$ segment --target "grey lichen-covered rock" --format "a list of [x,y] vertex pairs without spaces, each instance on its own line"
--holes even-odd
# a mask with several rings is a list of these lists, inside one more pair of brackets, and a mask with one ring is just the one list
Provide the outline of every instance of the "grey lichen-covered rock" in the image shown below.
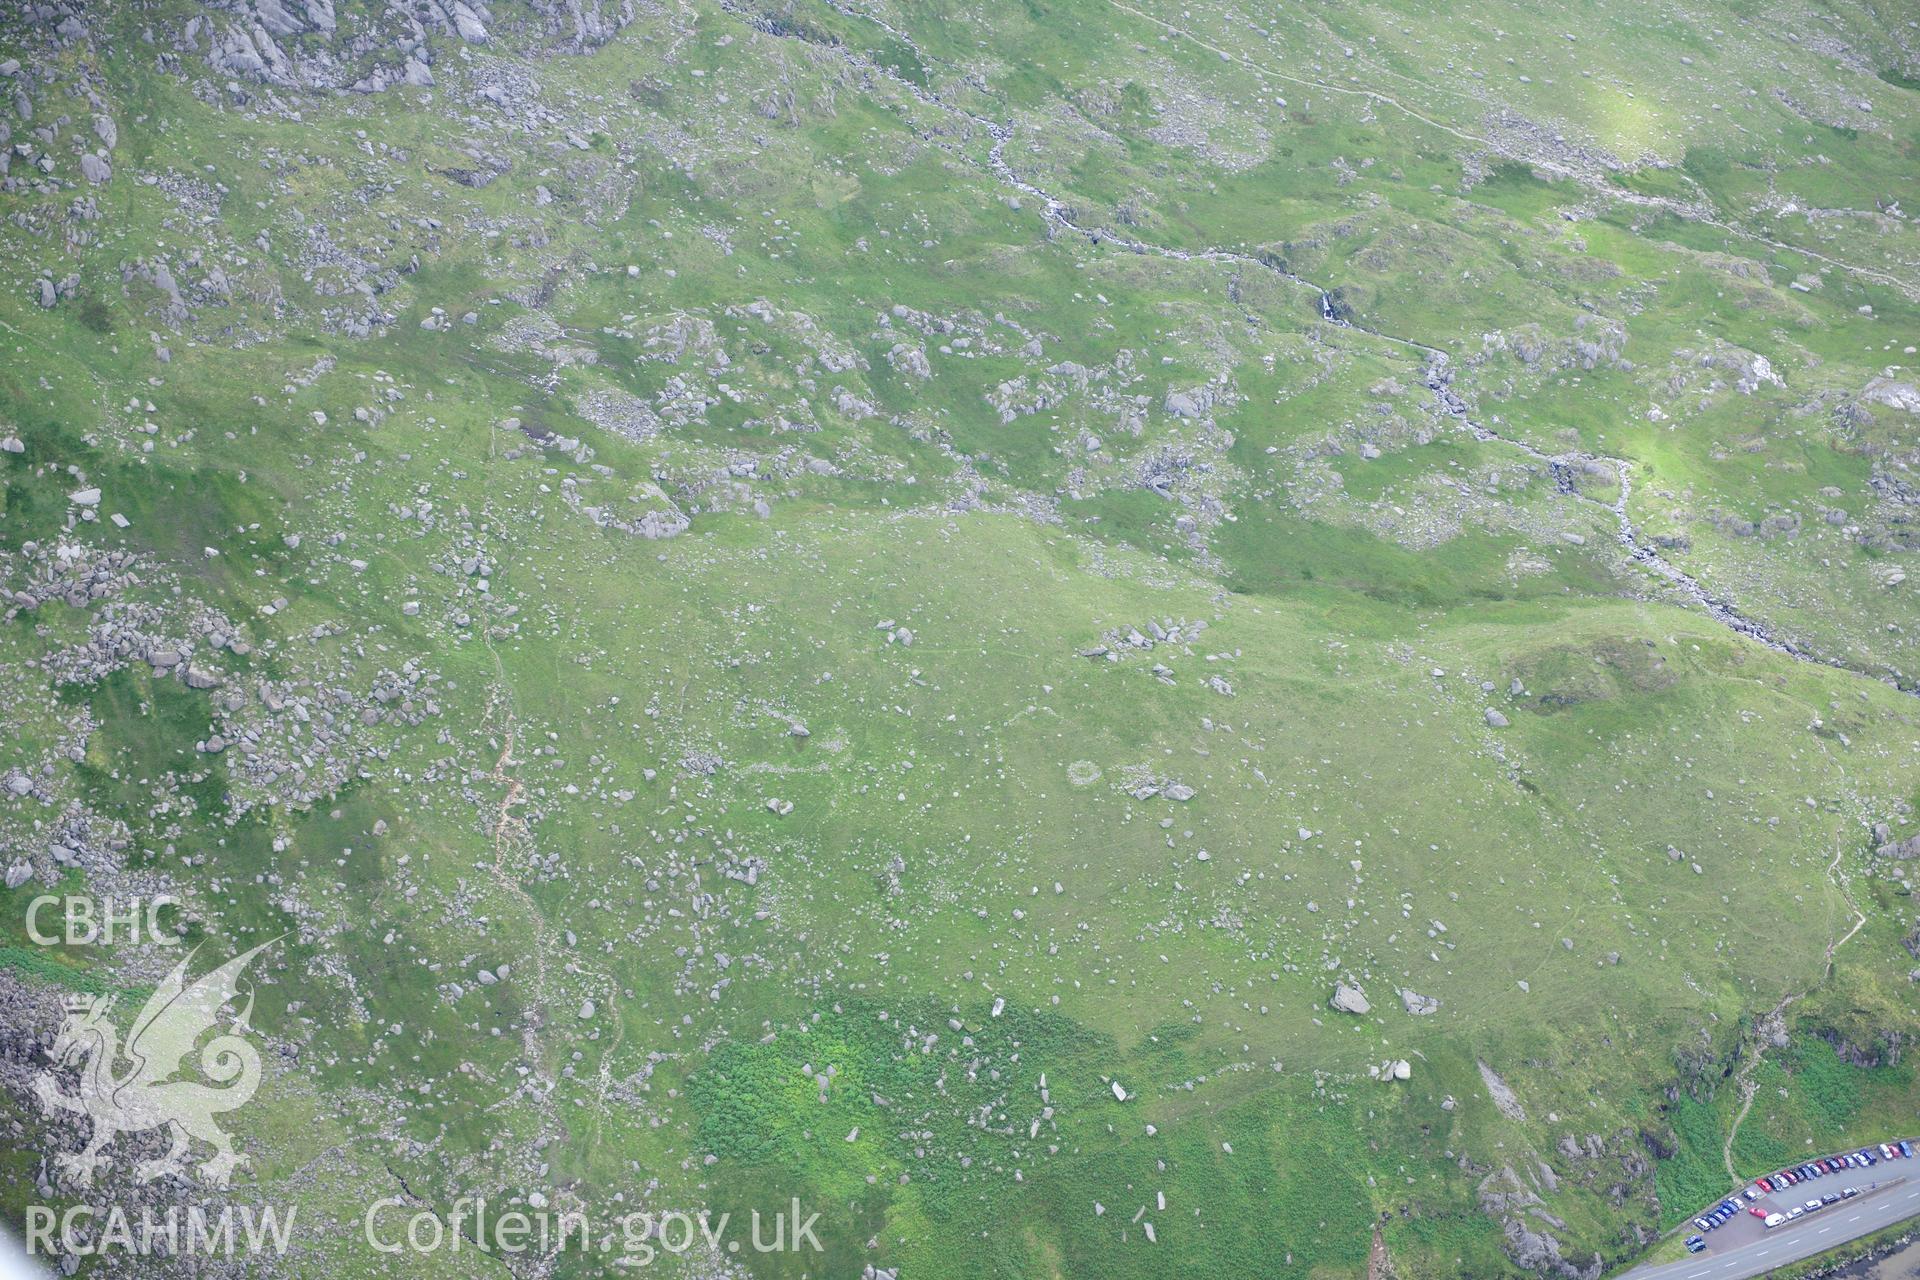
[[1363,1015],[1370,1012],[1371,1006],[1361,989],[1344,983],[1338,983],[1329,1001],[1330,1007],[1337,1011],[1358,1015]]
[[1408,1014],[1418,1016],[1431,1015],[1439,1010],[1441,1003],[1437,998],[1426,996],[1408,989],[1402,989],[1398,993]]

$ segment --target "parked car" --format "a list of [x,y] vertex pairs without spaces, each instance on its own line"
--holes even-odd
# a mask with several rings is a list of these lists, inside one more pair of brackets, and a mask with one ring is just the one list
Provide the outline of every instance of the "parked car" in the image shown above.
[[1748,1208],[1748,1212],[1755,1217],[1764,1219],[1768,1215],[1768,1210],[1758,1206]]
[[1859,1190],[1857,1187],[1849,1186],[1842,1190],[1841,1194],[1842,1198],[1851,1198],[1859,1195]]
[[1821,1197],[1822,1205],[1830,1205],[1838,1202],[1843,1197],[1838,1193],[1828,1193]]
[[1787,1220],[1787,1215],[1777,1212],[1768,1215],[1764,1222],[1764,1226],[1769,1229],[1776,1227]]
[[1911,1158],[1913,1153],[1911,1143],[1906,1140],[1902,1140],[1895,1145],[1897,1145],[1903,1158]]
[[1704,1215],[1693,1220],[1693,1225],[1700,1231],[1704,1232],[1712,1229],[1712,1225]]
[[1686,1238],[1685,1244],[1689,1253],[1699,1253],[1707,1247],[1703,1238],[1697,1234]]
[[1822,1202],[1817,1199],[1811,1199],[1806,1201],[1803,1207],[1808,1212],[1813,1212],[1819,1210],[1822,1206]]

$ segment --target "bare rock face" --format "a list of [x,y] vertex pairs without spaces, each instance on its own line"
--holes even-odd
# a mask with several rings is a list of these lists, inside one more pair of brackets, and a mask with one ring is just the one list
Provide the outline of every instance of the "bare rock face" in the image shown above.
[[1485,1086],[1496,1108],[1508,1119],[1523,1123],[1526,1117],[1523,1107],[1514,1091],[1486,1062],[1480,1060],[1477,1064]]
[[484,43],[488,38],[488,33],[484,24],[484,4],[478,11],[470,5],[456,0],[449,10],[449,16],[462,40],[471,43]]
[[1344,983],[1338,983],[1329,1001],[1330,1007],[1337,1011],[1358,1015],[1363,1015],[1370,1012],[1371,1006],[1361,989]]

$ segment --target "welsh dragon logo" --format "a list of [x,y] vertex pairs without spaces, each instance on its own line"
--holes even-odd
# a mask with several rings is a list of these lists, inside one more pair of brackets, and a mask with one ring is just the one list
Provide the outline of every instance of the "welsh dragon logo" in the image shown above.
[[245,1104],[256,1092],[261,1074],[260,1056],[245,1036],[253,1003],[252,991],[230,1027],[198,1049],[199,1072],[220,1087],[175,1077],[204,1034],[215,1029],[220,1011],[237,997],[239,977],[276,937],[190,982],[185,976],[192,952],[176,966],[141,1008],[123,1048],[109,1016],[114,996],[68,996],[67,1016],[48,1054],[57,1069],[78,1069],[78,1092],[62,1093],[54,1070],[41,1071],[34,1091],[47,1110],[79,1113],[92,1119],[91,1137],[83,1151],[57,1155],[56,1164],[83,1185],[91,1185],[95,1169],[108,1159],[101,1152],[119,1135],[165,1126],[171,1131],[171,1148],[162,1156],[136,1164],[135,1174],[142,1183],[182,1171],[190,1137],[213,1147],[216,1154],[199,1166],[200,1174],[214,1186],[225,1188],[235,1168],[246,1160],[214,1119]]

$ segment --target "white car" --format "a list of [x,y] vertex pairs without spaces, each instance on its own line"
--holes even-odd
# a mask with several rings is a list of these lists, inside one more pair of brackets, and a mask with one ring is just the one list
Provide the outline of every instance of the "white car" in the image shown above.
[[1804,1207],[1805,1211],[1809,1213],[1817,1211],[1822,1207],[1822,1201],[1815,1199],[1805,1202]]
[[1764,1226],[1769,1229],[1776,1227],[1787,1220],[1787,1215],[1778,1212],[1774,1212],[1767,1215],[1764,1221]]

